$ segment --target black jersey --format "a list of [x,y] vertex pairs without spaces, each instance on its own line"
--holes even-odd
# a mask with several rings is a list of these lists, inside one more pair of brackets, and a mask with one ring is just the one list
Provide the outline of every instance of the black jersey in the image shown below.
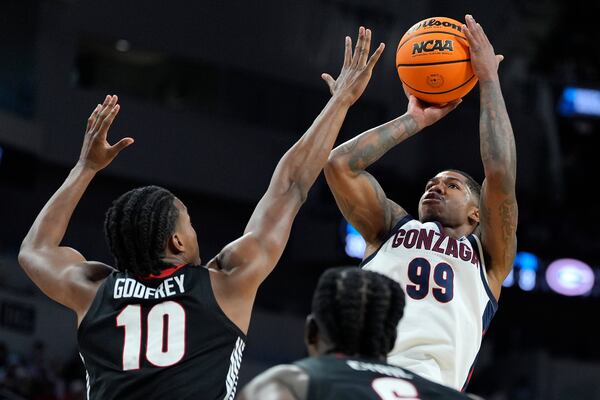
[[332,400],[336,399],[353,400],[394,400],[398,399],[429,400],[461,400],[470,399],[465,394],[422,378],[407,370],[391,365],[370,360],[360,359],[337,355],[327,355],[325,356],[307,358],[294,363],[309,374],[309,386],[307,400]]
[[79,349],[87,374],[87,392],[89,400],[134,399],[234,399],[238,374],[246,337],[239,328],[230,321],[217,304],[212,289],[208,270],[202,266],[182,265],[164,270],[160,275],[147,279],[134,278],[125,273],[113,272],[100,287],[78,330]]

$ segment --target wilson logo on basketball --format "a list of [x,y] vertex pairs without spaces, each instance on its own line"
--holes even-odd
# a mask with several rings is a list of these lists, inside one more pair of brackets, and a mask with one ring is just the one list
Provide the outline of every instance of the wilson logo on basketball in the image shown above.
[[441,27],[450,28],[462,32],[461,26],[457,24],[453,23],[449,21],[441,21],[433,18],[421,22],[413,26],[407,33],[408,34],[420,29],[431,28],[436,28]]
[[413,44],[412,54],[427,52],[440,51],[454,51],[453,40],[429,40],[425,41],[419,42]]

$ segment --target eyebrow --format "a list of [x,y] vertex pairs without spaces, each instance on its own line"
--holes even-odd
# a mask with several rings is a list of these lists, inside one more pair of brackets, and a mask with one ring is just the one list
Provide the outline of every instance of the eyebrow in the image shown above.
[[445,178],[448,180],[453,180],[458,182],[462,184],[463,184],[465,183],[461,180],[457,178],[451,177]]
[[[456,182],[463,184],[467,184],[465,183],[459,179],[454,177],[446,177],[445,180],[449,180],[458,181]],[[428,180],[426,184],[426,186],[430,184],[431,183],[436,182],[440,180],[440,178],[433,178],[429,180]]]

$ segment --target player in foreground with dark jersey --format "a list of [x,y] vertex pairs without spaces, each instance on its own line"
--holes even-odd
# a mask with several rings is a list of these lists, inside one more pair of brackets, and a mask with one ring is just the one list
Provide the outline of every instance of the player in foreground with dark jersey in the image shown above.
[[433,400],[470,399],[467,395],[422,378],[407,370],[386,363],[386,356],[394,345],[397,331],[396,327],[403,314],[405,303],[404,293],[397,282],[378,273],[354,268],[334,268],[324,272],[319,281],[313,297],[312,312],[307,318],[305,338],[310,357],[289,365],[282,365],[271,368],[251,381],[240,394],[238,400],[354,400],[390,400],[394,399]]
[[107,96],[103,104],[97,107],[89,118],[79,160],[63,184],[42,209],[20,247],[19,262],[31,279],[52,299],[71,309],[77,314],[79,348],[87,373],[87,399],[230,399],[234,397],[245,338],[257,289],[276,265],[287,242],[293,220],[325,163],[349,108],[362,94],[368,83],[373,69],[383,50],[382,43],[369,59],[371,32],[361,27],[354,54],[350,38],[346,38],[344,63],[337,81],[327,74],[322,76],[330,88],[332,97],[308,130],[279,161],[267,190],[253,212],[242,236],[228,245],[205,265],[201,266],[198,242],[185,205],[170,192],[160,187],[150,186],[132,190],[119,197],[106,214],[105,231],[109,247],[115,259],[115,269],[105,264],[86,260],[79,252],[61,244],[73,211],[96,173],[109,165],[119,152],[133,143],[133,138],[125,138],[112,145],[107,142],[107,133],[120,108],[116,96]]

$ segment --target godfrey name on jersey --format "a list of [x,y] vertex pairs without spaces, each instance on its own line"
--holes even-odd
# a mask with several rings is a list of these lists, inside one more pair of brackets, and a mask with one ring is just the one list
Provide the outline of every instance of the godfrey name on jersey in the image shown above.
[[155,299],[165,298],[186,292],[185,291],[184,282],[185,275],[180,275],[171,278],[165,279],[158,287],[154,288],[148,287],[136,280],[131,278],[122,278],[116,279],[114,287],[113,295],[113,299],[126,298]]

